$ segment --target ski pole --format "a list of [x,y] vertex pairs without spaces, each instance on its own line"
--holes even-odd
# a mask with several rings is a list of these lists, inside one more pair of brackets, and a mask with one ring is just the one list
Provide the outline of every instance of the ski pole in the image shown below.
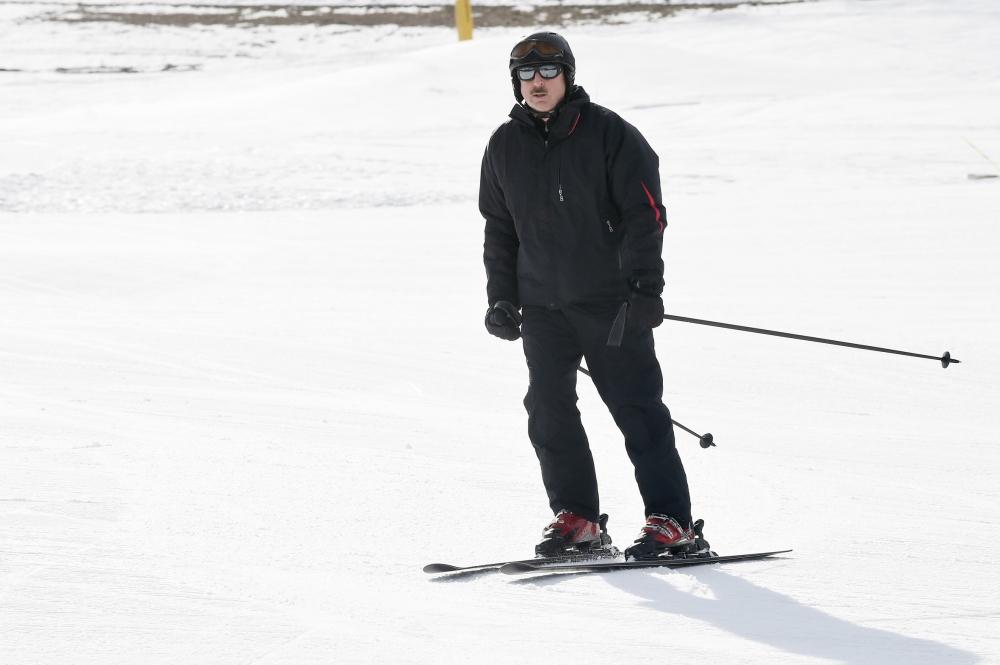
[[[715,446],[713,434],[708,433],[701,435],[673,419],[672,423],[681,429],[699,439],[699,445],[705,449]],[[580,365],[577,369],[586,376],[591,377],[591,373]]]
[[706,449],[715,445],[713,435],[708,433],[701,435],[680,423],[672,419],[672,423],[681,429],[699,439],[699,444],[701,447]]
[[738,325],[673,315],[665,315],[664,319],[684,322],[781,337],[860,349],[940,361],[944,369],[953,363],[958,364],[960,360],[951,357],[950,352],[946,351],[941,357],[916,353],[829,339]]

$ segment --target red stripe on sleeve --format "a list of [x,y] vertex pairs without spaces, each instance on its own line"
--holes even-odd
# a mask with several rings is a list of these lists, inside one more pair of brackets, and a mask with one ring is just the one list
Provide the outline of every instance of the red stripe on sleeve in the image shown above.
[[647,198],[647,200],[655,215],[655,220],[658,225],[660,233],[664,230],[664,226],[659,208],[656,204],[654,198],[645,183],[641,181],[641,185]]

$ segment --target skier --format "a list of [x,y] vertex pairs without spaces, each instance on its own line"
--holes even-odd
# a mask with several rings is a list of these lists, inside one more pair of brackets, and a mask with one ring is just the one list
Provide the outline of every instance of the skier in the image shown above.
[[615,113],[592,102],[583,88],[575,84],[575,58],[565,38],[553,32],[538,32],[517,43],[510,54],[509,71],[516,101],[509,119],[492,134],[482,161],[479,206],[485,221],[484,261],[487,275],[487,331],[503,340],[521,340],[529,371],[529,387],[524,402],[528,415],[528,433],[541,467],[542,478],[555,519],[546,528],[535,554],[545,556],[600,547],[607,517],[599,514],[598,489],[593,459],[576,404],[576,371],[583,357],[601,397],[622,432],[645,508],[646,522],[625,555],[633,560],[709,551],[692,522],[688,483],[675,443],[670,412],[662,400],[662,375],[655,353],[652,329],[664,320],[662,234],[666,221],[661,198],[657,156],[640,133]]

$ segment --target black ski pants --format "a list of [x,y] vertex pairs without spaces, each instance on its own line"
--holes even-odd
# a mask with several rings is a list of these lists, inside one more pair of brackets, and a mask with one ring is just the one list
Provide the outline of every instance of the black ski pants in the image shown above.
[[662,513],[676,518],[683,526],[692,520],[687,476],[676,448],[670,412],[662,401],[663,379],[656,356],[652,330],[627,327],[620,347],[606,346],[616,308],[565,308],[561,310],[527,306],[523,307],[522,340],[529,372],[529,387],[524,403],[528,416],[529,437],[537,455],[552,512],[565,509],[596,521],[599,514],[599,495],[593,459],[577,406],[577,368],[584,357],[598,392],[622,432],[646,513]]

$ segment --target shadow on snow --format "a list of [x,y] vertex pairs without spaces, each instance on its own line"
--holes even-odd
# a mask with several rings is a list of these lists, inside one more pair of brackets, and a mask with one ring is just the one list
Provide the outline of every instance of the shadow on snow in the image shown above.
[[[883,665],[889,662],[898,662],[910,665],[971,665],[980,661],[974,654],[941,643],[856,624],[803,604],[789,596],[756,585],[744,579],[722,570],[700,570],[683,573],[694,577],[713,597],[703,597],[675,588],[662,575],[644,571],[632,571],[628,574],[614,573],[603,576],[610,585],[636,597],[640,604],[663,613],[683,616],[709,624],[737,636],[774,647],[788,653],[833,660],[852,665]],[[519,584],[547,586],[574,575],[562,574],[518,580]]]

